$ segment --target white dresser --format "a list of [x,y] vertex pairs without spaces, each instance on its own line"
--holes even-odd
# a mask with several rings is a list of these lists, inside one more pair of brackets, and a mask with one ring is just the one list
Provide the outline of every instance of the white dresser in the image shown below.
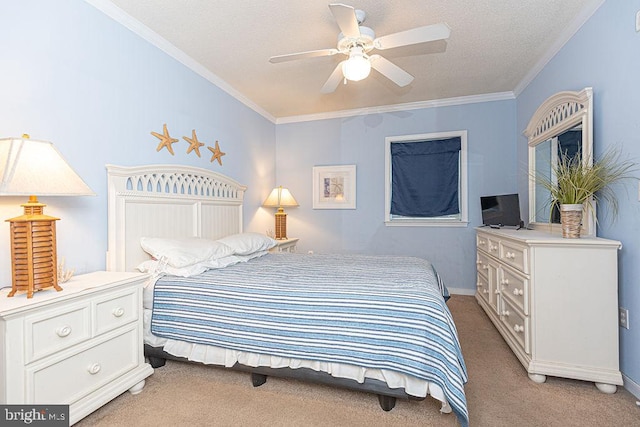
[[69,282],[61,284],[63,291],[57,292],[52,289],[38,292],[29,300],[24,292],[8,299],[8,288],[0,291],[0,340],[2,344],[0,356],[0,404],[70,404],[70,424],[74,423],[127,390],[134,394],[139,393],[144,386],[145,378],[153,373],[151,366],[144,362],[142,331],[142,287],[147,276],[135,273],[97,272],[73,277]]
[[543,383],[547,375],[593,381],[602,392],[613,393],[623,382],[619,367],[617,253],[621,245],[618,241],[594,238],[567,239],[541,231],[477,228],[477,300],[527,371],[533,381]]

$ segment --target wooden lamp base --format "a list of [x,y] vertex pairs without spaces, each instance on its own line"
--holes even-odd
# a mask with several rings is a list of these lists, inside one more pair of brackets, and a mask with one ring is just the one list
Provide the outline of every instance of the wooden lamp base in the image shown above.
[[46,205],[38,202],[36,196],[31,196],[28,203],[22,205],[24,209],[24,215],[6,220],[10,223],[12,267],[12,288],[7,297],[13,297],[17,291],[27,291],[27,298],[33,298],[33,292],[52,287],[58,291],[63,290],[58,284],[55,222],[60,218],[51,217],[43,214],[43,209]]
[[287,215],[281,206],[275,214],[275,240],[287,240],[286,219]]

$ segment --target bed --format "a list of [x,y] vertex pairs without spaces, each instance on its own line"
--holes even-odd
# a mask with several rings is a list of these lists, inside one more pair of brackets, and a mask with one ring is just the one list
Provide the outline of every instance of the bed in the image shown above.
[[[166,358],[218,365],[249,372],[254,387],[263,384],[269,376],[285,376],[371,392],[377,395],[382,409],[391,411],[397,398],[422,399],[429,395],[442,402],[442,412],[454,412],[462,426],[469,424],[464,391],[467,375],[452,317],[444,301],[449,294],[429,261],[410,257],[377,257],[356,255],[268,253],[269,238],[242,231],[242,209],[245,187],[223,175],[199,168],[171,165],[128,167],[108,165],[108,237],[107,270],[132,271],[142,265],[151,275],[145,290],[145,354],[154,368],[162,367]],[[140,243],[160,242],[163,250],[179,241],[189,250],[187,238],[196,238],[194,254],[211,250],[202,263],[185,260],[189,274],[176,273],[167,266],[167,258]],[[203,251],[196,245],[207,242]]]

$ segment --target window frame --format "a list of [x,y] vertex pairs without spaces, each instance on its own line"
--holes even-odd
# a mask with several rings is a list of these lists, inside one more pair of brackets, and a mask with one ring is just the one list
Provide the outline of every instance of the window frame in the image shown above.
[[[469,224],[468,215],[468,173],[467,130],[458,131],[440,132],[398,136],[385,137],[385,226],[424,226],[447,227],[465,227]],[[399,217],[393,218],[390,212],[391,208],[392,186],[392,167],[391,144],[396,143],[419,142],[451,138],[460,136],[461,142],[461,146],[459,156],[459,165],[458,188],[460,213],[454,217],[436,217],[432,218],[416,217]]]

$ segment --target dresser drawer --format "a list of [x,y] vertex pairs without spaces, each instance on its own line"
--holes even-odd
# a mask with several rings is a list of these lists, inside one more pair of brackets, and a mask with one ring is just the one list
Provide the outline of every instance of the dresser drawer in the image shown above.
[[529,280],[525,277],[519,275],[510,271],[505,267],[501,269],[501,277],[500,281],[501,293],[502,297],[508,299],[520,309],[525,315],[529,315]]
[[486,277],[479,274],[477,277],[477,294],[484,300],[489,304],[490,302],[490,292],[491,292],[488,281]]
[[477,234],[477,248],[478,248],[484,251],[497,257],[499,248],[499,240],[496,239],[483,234]]
[[137,289],[128,289],[126,291],[106,296],[99,300],[95,304],[95,336],[104,333],[137,320],[138,316],[138,293]]
[[477,248],[486,252],[488,252],[488,242],[489,238],[486,235],[479,233],[476,236],[476,242]]
[[500,246],[499,257],[502,261],[528,275],[529,271],[527,252],[528,252],[527,248],[511,243],[508,241],[501,241]]
[[133,328],[122,334],[118,335],[82,352],[49,365],[43,364],[36,364],[27,368],[26,373],[28,378],[27,399],[27,403],[71,404],[136,367],[138,363],[138,334],[137,329]]
[[510,301],[506,299],[503,299],[500,319],[510,333],[516,340],[520,347],[528,354],[530,354],[530,338],[529,321],[528,317],[521,315]]
[[489,257],[486,255],[480,252],[478,252],[477,257],[477,269],[478,273],[483,275],[486,278],[488,278],[489,262]]
[[86,303],[81,305],[59,306],[25,318],[26,358],[27,363],[60,351],[87,340],[91,338],[91,318],[90,305]]

